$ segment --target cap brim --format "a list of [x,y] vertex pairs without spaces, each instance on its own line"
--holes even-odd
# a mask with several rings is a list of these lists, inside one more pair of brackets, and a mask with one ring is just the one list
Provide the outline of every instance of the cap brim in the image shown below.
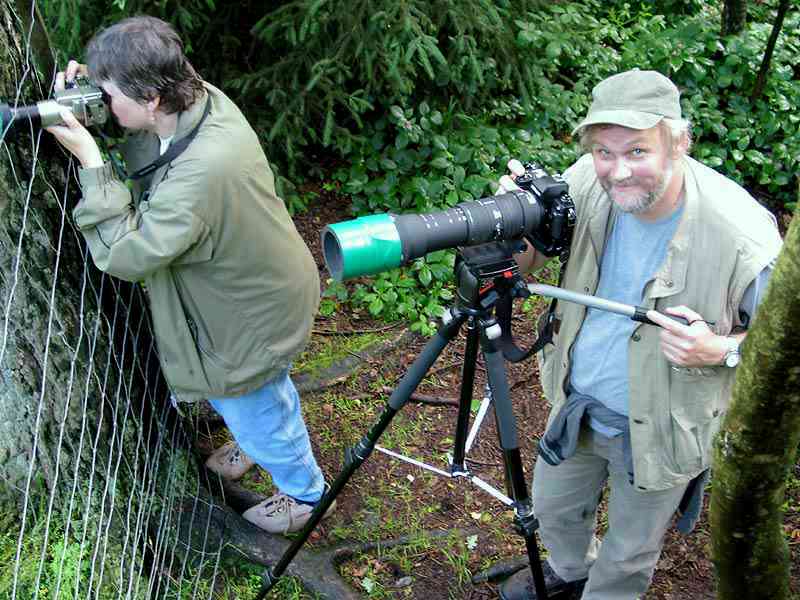
[[585,127],[592,125],[603,124],[617,125],[633,129],[642,130],[651,128],[658,124],[664,117],[663,115],[627,110],[608,110],[596,112],[586,118],[571,131],[573,136],[580,130]]

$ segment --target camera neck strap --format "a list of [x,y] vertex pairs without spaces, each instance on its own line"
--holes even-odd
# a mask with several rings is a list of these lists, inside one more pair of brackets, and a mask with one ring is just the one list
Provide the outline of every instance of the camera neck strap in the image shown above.
[[210,96],[207,100],[202,116],[199,121],[191,131],[185,136],[176,142],[172,143],[164,153],[151,163],[129,175],[126,179],[136,180],[146,176],[152,173],[161,167],[171,162],[186,150],[186,149],[196,136],[201,126],[210,112],[211,104]]
[[[513,298],[512,294],[503,294],[495,304],[495,317],[501,328],[501,337],[496,341],[504,357],[510,362],[517,363],[525,360],[542,349],[548,343],[553,343],[553,336],[557,331],[559,323],[555,316],[556,298],[552,298],[547,312],[541,315],[537,323],[537,338],[531,347],[526,350],[519,348],[514,340],[511,329],[512,320]],[[558,283],[559,288],[562,284],[566,267],[566,261],[562,261]]]

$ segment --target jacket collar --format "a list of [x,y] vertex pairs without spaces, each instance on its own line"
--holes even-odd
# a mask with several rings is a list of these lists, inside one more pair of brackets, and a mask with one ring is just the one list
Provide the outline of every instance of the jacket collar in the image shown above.
[[179,114],[173,142],[177,141],[184,137],[193,130],[203,116],[206,104],[210,99],[209,93],[204,89],[203,94],[192,104],[184,111]]

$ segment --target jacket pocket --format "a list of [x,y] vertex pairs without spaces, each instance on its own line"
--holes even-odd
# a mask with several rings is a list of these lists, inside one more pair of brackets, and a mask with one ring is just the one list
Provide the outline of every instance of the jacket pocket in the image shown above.
[[172,390],[179,398],[186,392],[194,394],[206,394],[212,386],[201,355],[196,344],[190,321],[177,314],[174,321],[168,325],[161,325],[161,333],[157,335],[162,367],[166,378]]
[[187,320],[194,342],[201,357],[207,360],[218,367],[228,371],[237,368],[232,364],[214,351],[214,347],[208,335],[201,333],[194,320],[189,316]]
[[544,338],[548,340],[536,356],[539,369],[540,383],[545,398],[551,405],[556,401],[555,384],[556,370],[556,363],[558,331],[560,325],[561,317],[556,311],[552,313],[548,310],[540,315],[537,321],[537,340]]
[[678,473],[684,474],[693,472],[708,467],[711,442],[719,427],[721,413],[719,409],[722,384],[715,368],[697,368],[671,367],[670,402],[670,411],[672,426],[672,459]]

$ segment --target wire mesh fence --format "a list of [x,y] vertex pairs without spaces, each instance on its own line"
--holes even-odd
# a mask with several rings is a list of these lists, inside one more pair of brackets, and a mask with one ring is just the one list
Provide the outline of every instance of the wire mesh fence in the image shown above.
[[[207,522],[200,522],[197,509],[204,497],[191,447],[194,428],[178,417],[160,373],[145,306],[147,290],[115,280],[97,271],[70,214],[79,193],[75,164],[42,131],[23,131],[11,137],[4,122],[0,152],[0,294],[3,324],[0,328],[0,562],[0,600],[69,599],[211,598],[220,558],[219,544],[211,543]],[[0,99],[15,108],[48,97],[56,73],[46,48],[36,46],[42,35],[33,0],[0,3],[3,65],[0,75]]]

